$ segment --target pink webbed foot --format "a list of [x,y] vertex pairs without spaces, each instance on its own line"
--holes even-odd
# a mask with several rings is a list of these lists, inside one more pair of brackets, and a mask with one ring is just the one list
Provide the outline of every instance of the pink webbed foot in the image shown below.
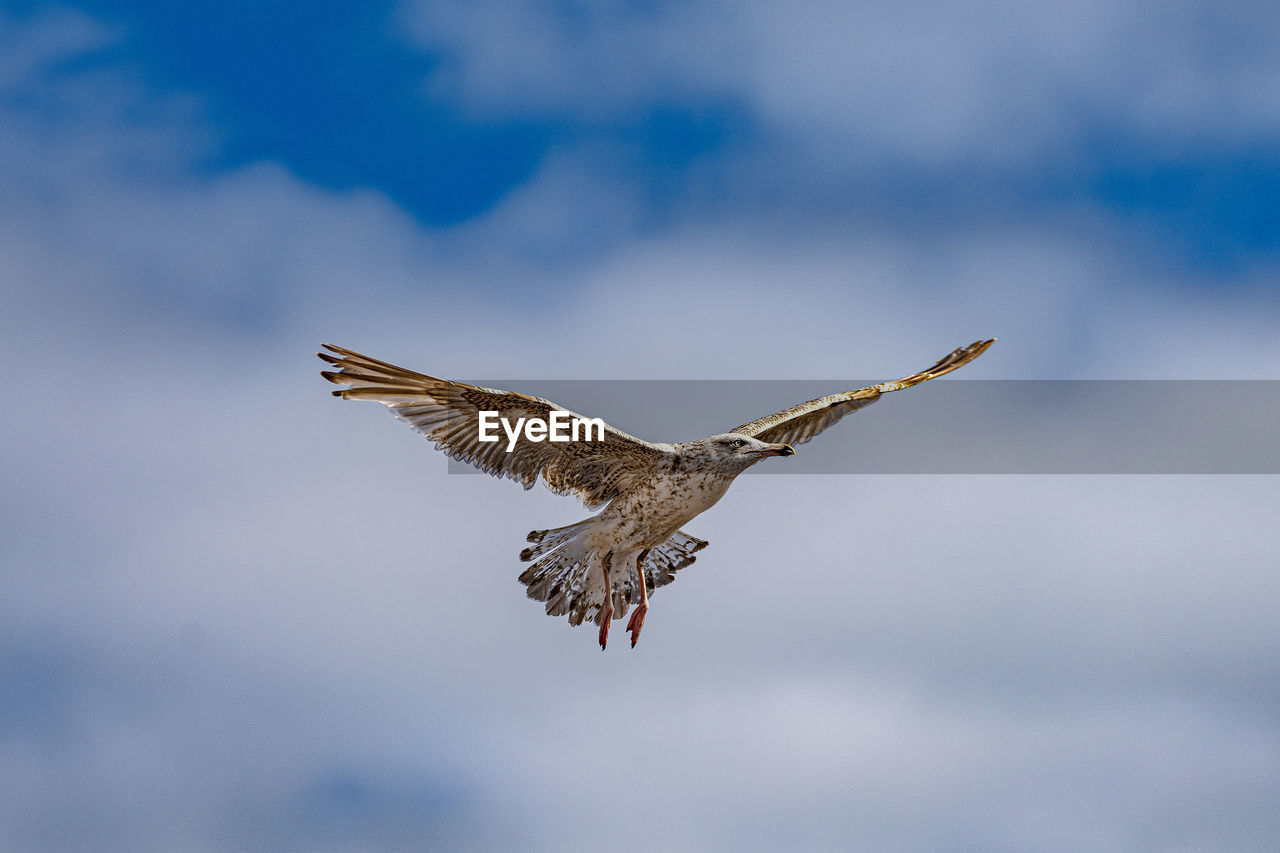
[[603,651],[606,647],[612,618],[613,610],[611,602],[607,602],[601,612],[601,621],[598,638],[600,646]]
[[640,594],[640,600],[627,625],[627,629],[630,633],[631,648],[635,647],[649,607],[643,564],[650,550],[647,549],[639,554],[636,564],[637,577]]
[[645,602],[635,608],[626,628],[630,633],[630,643],[632,648],[634,648],[638,640],[639,635],[643,626],[648,607],[647,602]]

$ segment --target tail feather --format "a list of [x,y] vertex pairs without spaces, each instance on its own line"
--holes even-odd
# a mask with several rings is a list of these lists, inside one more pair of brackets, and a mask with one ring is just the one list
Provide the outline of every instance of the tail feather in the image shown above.
[[[534,562],[520,575],[519,580],[526,585],[528,598],[545,602],[547,615],[568,617],[571,624],[578,625],[585,621],[598,621],[605,595],[601,566],[604,555],[591,552],[586,545],[586,534],[594,518],[563,527],[530,532],[527,540],[532,544],[521,552],[521,560]],[[643,564],[646,586],[650,592],[671,582],[676,572],[695,561],[695,554],[709,543],[680,531],[674,534],[663,544],[650,550]],[[615,619],[624,618],[633,604],[639,601],[640,593],[634,568],[637,553],[613,555],[610,577]]]
[[522,561],[535,560],[558,548],[576,536],[593,522],[595,518],[591,518],[567,526],[545,530],[536,530],[529,533],[527,539],[532,545],[521,552],[520,557]]
[[650,550],[645,565],[646,582],[650,590],[663,586],[673,581],[675,572],[694,562],[696,558],[694,554],[707,546],[708,542],[689,535],[682,531],[677,531],[662,545]]

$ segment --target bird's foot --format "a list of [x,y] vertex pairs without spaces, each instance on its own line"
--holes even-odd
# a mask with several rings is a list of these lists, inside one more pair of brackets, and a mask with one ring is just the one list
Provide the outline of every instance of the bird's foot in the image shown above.
[[633,649],[637,642],[647,614],[648,607],[647,604],[642,604],[634,610],[626,628],[630,633],[630,644]]
[[613,609],[610,602],[601,612],[601,621],[598,638],[601,649],[605,650],[608,638],[610,626],[612,619]]

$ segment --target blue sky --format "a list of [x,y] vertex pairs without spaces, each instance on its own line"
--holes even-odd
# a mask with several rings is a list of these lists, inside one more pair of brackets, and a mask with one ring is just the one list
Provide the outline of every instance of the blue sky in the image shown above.
[[[19,849],[565,849],[608,841],[621,849],[1272,849],[1280,771],[1273,477],[749,476],[689,530],[713,545],[655,601],[640,647],[599,652],[588,634],[542,615],[515,581],[525,533],[585,516],[573,501],[483,477],[448,476],[444,459],[373,406],[336,403],[317,374],[316,345],[326,340],[445,377],[513,377],[535,394],[538,379],[853,379],[901,376],[980,336],[1000,342],[955,379],[1274,379],[1280,376],[1280,18],[1269,3],[837,3],[400,2],[379,5],[11,3],[0,14],[0,328],[11,355],[0,491],[5,593],[0,609],[0,847]],[[890,398],[821,438],[856,455],[859,418],[875,418]],[[1187,401],[1211,419],[1212,398]]]
[[[472,115],[456,92],[426,84],[442,66],[466,61],[462,48],[426,34],[418,44],[405,38],[403,22],[414,14],[390,4],[366,4],[354,12],[343,4],[312,5],[302,17],[292,3],[186,4],[106,2],[79,7],[122,33],[120,40],[87,62],[126,63],[161,91],[197,93],[224,137],[207,166],[220,170],[263,160],[280,161],[301,178],[332,189],[376,187],[425,224],[451,225],[482,214],[530,177],[554,150],[601,139],[625,148],[635,162],[632,176],[662,201],[707,159],[726,152],[769,147],[769,156],[785,159],[790,152],[770,148],[766,123],[758,121],[742,91],[647,92],[611,115],[582,115],[567,103],[546,111],[509,108],[495,115]],[[1055,163],[1019,163],[987,173],[979,183],[969,169],[888,169],[874,180],[880,193],[912,195],[912,209],[952,211],[961,198],[981,189],[987,204],[1057,210],[1082,202],[1112,213],[1118,222],[1178,250],[1190,262],[1228,266],[1280,248],[1275,221],[1280,164],[1273,147],[1258,139],[1187,138],[1170,151],[1167,136],[1097,110],[1084,98],[1074,119],[1075,157]],[[624,28],[630,20],[660,20],[670,4],[640,4],[624,14],[622,7],[567,3],[533,6],[568,38],[577,30]],[[1230,59],[1220,44],[1242,36],[1248,9],[1192,35],[1184,48],[1202,53],[1210,74]],[[1242,42],[1257,49],[1257,37]]]
[[355,11],[347,4],[311,5],[302,16],[295,3],[173,4],[144,2],[87,4],[86,11],[128,33],[104,59],[130,62],[160,89],[198,93],[226,137],[207,166],[221,170],[265,159],[282,162],[301,177],[336,190],[366,186],[380,188],[429,224],[452,224],[484,212],[507,190],[531,177],[553,131],[534,122],[479,123],[462,120],[453,105],[428,101],[420,90],[436,61],[396,37],[391,4],[368,4]]

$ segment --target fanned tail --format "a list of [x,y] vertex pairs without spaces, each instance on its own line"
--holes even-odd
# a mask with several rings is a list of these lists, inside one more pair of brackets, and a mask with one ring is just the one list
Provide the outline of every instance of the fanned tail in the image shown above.
[[[586,535],[594,518],[563,527],[530,532],[527,540],[532,544],[521,552],[520,559],[533,562],[518,578],[526,586],[528,598],[544,602],[547,615],[568,616],[570,624],[578,625],[585,621],[598,621],[604,601],[603,572],[599,569],[605,555],[592,552],[586,545]],[[675,573],[696,560],[695,553],[705,547],[707,542],[679,531],[662,544],[650,550],[643,564],[646,584],[650,592],[673,581]],[[640,597],[634,567],[638,552],[623,552],[612,555],[610,577],[615,619],[622,619]]]
[[546,602],[547,615],[558,616],[569,614],[570,624],[579,625],[586,614],[586,609],[590,596],[585,595],[592,555],[585,545],[585,535],[594,519],[588,519],[565,527],[530,532],[527,539],[532,544],[521,552],[520,559],[524,561],[535,561],[519,577],[520,582],[526,585],[528,598]]

